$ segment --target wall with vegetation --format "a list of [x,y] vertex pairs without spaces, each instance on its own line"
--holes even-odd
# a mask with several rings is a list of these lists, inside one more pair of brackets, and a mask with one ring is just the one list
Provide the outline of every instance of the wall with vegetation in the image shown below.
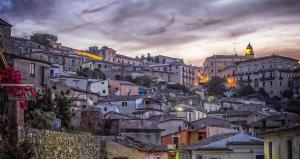
[[53,131],[33,129],[28,129],[28,127],[25,131],[25,138],[30,142],[32,147],[34,150],[34,158],[39,159],[98,159],[107,159],[106,148],[106,144],[105,139],[99,136],[88,135],[84,135],[65,133]]

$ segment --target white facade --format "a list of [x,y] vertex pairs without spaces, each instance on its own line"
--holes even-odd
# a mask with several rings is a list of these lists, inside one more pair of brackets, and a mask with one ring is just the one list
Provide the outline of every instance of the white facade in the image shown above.
[[97,93],[101,96],[107,96],[109,95],[108,86],[108,80],[104,80],[102,81],[98,81],[92,82],[89,84],[90,88],[90,91],[96,93]]

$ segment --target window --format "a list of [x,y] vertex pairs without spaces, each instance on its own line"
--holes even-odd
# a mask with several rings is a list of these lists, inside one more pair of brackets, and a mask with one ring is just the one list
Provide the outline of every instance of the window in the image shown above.
[[106,90],[102,90],[102,94],[106,94]]
[[177,145],[176,146],[177,149],[179,145],[179,137],[177,136],[173,136],[173,139],[172,140],[173,144]]
[[72,66],[75,66],[75,60],[73,58],[72,62]]
[[197,159],[202,159],[204,158],[200,155],[201,156],[197,156]]
[[104,111],[107,111],[107,107],[104,107]]
[[202,133],[198,133],[198,140],[202,140],[203,138]]
[[293,141],[289,140],[287,142],[287,152],[288,158],[286,159],[292,159],[293,158],[292,153],[292,142]]
[[270,86],[274,85],[273,84],[272,80],[271,82],[270,80]]
[[272,142],[269,142],[269,159],[272,159]]
[[282,81],[280,81],[280,86],[282,86]]
[[98,64],[98,68],[101,68],[101,64]]
[[43,56],[41,54],[40,56],[40,60],[43,60]]
[[122,106],[125,107],[127,106],[127,102],[122,102]]
[[31,76],[35,76],[35,65],[36,64],[32,63],[30,65],[30,74]]

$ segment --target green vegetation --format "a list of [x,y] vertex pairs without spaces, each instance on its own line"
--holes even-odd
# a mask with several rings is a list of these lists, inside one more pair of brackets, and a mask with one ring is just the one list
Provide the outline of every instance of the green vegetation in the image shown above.
[[150,87],[152,79],[151,81],[151,78],[148,76],[142,76],[134,78],[133,78],[130,76],[126,77],[125,80],[127,80],[138,85],[140,85],[146,87]]
[[181,90],[179,91],[189,92],[189,90],[186,86],[178,84],[168,84],[167,87],[168,89]]
[[254,88],[249,85],[243,85],[242,83],[237,91],[237,95],[238,97],[242,97],[250,95],[255,93],[257,92],[253,89]]
[[46,47],[47,48],[52,48],[52,46],[49,40],[48,39],[48,34],[47,34],[35,33],[37,34],[33,34],[30,38],[30,40]]
[[206,88],[208,95],[213,96],[223,96],[225,91],[226,91],[225,82],[227,81],[223,78],[222,78],[215,76],[217,77],[213,77],[210,81],[203,86]]
[[84,69],[77,70],[77,75],[86,77],[87,78],[91,78],[102,79],[106,79],[106,77],[104,73],[98,68],[96,68],[93,70],[92,70],[88,68],[82,68]]
[[66,96],[68,93],[68,91],[64,92],[54,93],[51,88],[47,87],[45,87],[39,92],[38,93],[36,97],[32,97],[28,102],[28,107],[25,111],[25,125],[29,127],[44,129],[51,129],[52,127],[52,122],[57,118],[61,119],[62,125],[64,127],[68,128],[69,126],[70,121],[71,117],[71,113],[70,106],[71,108],[72,99]]

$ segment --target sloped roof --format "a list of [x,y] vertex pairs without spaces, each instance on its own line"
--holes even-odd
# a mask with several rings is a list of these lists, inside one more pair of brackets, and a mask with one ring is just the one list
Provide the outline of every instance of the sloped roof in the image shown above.
[[163,147],[158,146],[153,144],[147,143],[142,142],[134,138],[133,138],[126,136],[111,136],[108,138],[120,144],[137,149],[143,151],[159,152],[166,151],[167,149]]
[[240,145],[257,145],[255,144],[261,145],[263,142],[263,140],[243,133],[226,133],[228,134],[224,134],[212,136],[199,141],[198,143],[190,145],[182,149],[193,150],[197,150],[216,149],[228,149],[227,145],[231,144]]
[[105,98],[100,100],[99,102],[101,103],[102,102],[109,102],[124,101],[129,101],[136,100],[142,98],[141,96],[137,95],[133,95],[129,96],[109,96]]
[[4,20],[0,18],[0,25],[12,27],[13,26]]

